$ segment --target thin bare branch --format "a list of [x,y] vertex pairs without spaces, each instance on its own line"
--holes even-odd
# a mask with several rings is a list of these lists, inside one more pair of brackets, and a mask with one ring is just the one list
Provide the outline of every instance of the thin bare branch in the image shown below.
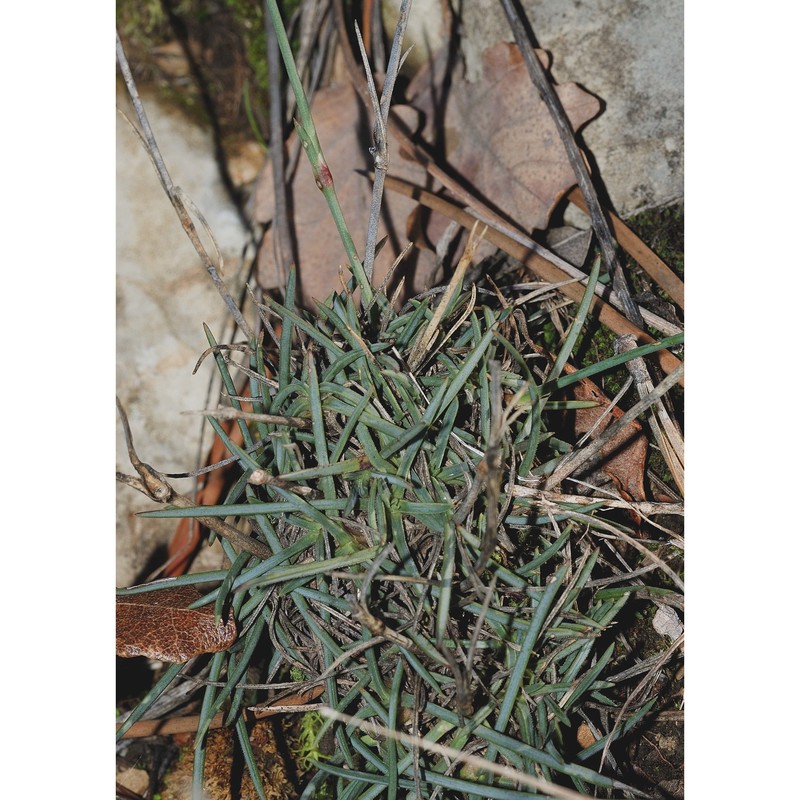
[[381,99],[379,105],[367,55],[359,29],[356,24],[356,33],[366,74],[368,91],[375,119],[373,131],[374,144],[371,149],[374,159],[375,175],[364,260],[364,271],[371,282],[373,275],[378,226],[384,189],[385,177],[389,167],[387,133],[388,116],[393,90],[402,60],[402,44],[412,0],[402,0],[385,79]]
[[571,125],[561,102],[541,63],[535,54],[524,25],[512,0],[501,0],[504,9],[518,46],[522,54],[532,81],[549,110],[558,130],[582,193],[586,200],[593,227],[597,235],[608,271],[612,275],[614,288],[622,303],[625,316],[640,328],[644,325],[638,306],[633,302],[621,265],[617,256],[612,235],[583,156],[577,144]]
[[[118,33],[115,41],[118,62],[135,111],[143,133],[133,126],[133,130],[139,135],[152,162],[164,190],[178,216],[183,228],[199,256],[219,293],[239,327],[249,338],[253,338],[253,333],[200,239],[186,204],[187,196],[180,188],[175,186],[168,172],[140,98]],[[191,208],[198,217],[213,241],[213,237],[206,223],[192,203]],[[222,259],[219,255],[220,271],[222,267]],[[214,248],[220,253],[214,241]]]

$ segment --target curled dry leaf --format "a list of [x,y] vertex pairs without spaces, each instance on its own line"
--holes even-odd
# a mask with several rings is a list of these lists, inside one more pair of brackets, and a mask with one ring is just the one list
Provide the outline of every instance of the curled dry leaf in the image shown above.
[[[478,196],[526,232],[547,229],[554,206],[577,182],[557,129],[547,108],[531,81],[517,45],[501,42],[482,52],[482,75],[473,82],[468,81],[462,67],[451,71],[445,52],[414,79],[410,88],[413,105],[424,113],[427,121],[423,133],[424,139],[444,153],[448,170],[473,187]],[[600,112],[600,101],[573,82],[554,87],[575,133]],[[545,68],[549,67],[549,56],[543,51],[535,51]]]
[[223,651],[235,642],[237,635],[235,620],[231,617],[219,625],[215,624],[213,604],[190,610],[189,605],[201,597],[200,593],[192,586],[179,586],[129,596],[118,596],[116,600],[117,654],[126,658],[144,656],[165,662],[182,663],[201,654]]
[[[625,499],[639,501],[646,500],[644,479],[648,442],[640,424],[634,419],[600,449],[603,460],[599,467],[612,481]],[[610,413],[606,413],[611,402],[597,385],[587,379],[583,379],[576,385],[571,393],[573,399],[597,402],[596,407],[579,409],[574,412],[574,434],[579,438],[591,430],[590,438],[596,438],[613,422],[622,417],[624,412],[615,406]],[[573,372],[573,368],[564,371]]]

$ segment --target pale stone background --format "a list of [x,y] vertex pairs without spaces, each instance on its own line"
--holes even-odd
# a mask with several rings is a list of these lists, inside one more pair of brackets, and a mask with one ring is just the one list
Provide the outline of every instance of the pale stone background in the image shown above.
[[[139,458],[163,472],[186,472],[196,465],[202,418],[182,415],[182,411],[205,409],[213,362],[204,363],[196,375],[191,372],[208,344],[201,324],[206,322],[218,339],[230,316],[180,223],[139,140],[122,117],[117,115],[117,392],[127,412]],[[211,136],[186,119],[184,115],[145,96],[145,109],[173,182],[183,188],[205,216],[224,256],[226,278],[241,286],[237,273],[247,233],[219,178]],[[154,508],[154,504],[133,489],[117,485],[117,584],[126,585],[133,581],[157,545],[164,543],[176,524],[174,520],[146,520],[134,516],[135,511]],[[117,421],[117,469],[132,475],[121,426]],[[192,481],[185,479],[172,482],[179,491],[191,493]],[[124,87],[118,93],[118,107],[129,109]]]

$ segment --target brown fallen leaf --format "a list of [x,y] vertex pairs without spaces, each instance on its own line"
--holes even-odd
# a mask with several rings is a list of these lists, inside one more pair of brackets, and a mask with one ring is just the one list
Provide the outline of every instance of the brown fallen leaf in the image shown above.
[[[643,501],[647,500],[644,482],[648,441],[641,425],[634,419],[600,449],[600,470],[609,477],[626,500]],[[569,436],[576,441],[591,431],[589,438],[594,439],[600,436],[608,426],[623,416],[624,412],[615,406],[608,412],[611,401],[597,385],[587,378],[583,378],[558,398],[595,402],[595,407],[577,409],[566,413],[564,417]],[[555,358],[542,347],[533,343],[533,350],[551,361]],[[564,366],[564,374],[573,374],[578,370],[567,362]]]
[[[603,460],[600,466],[601,471],[609,477],[626,500],[646,501],[644,479],[648,442],[640,424],[634,419],[599,450]],[[610,401],[597,385],[587,379],[582,379],[570,392],[572,399],[594,401],[597,405],[591,408],[577,409],[574,413],[574,435],[579,438],[591,430],[590,438],[596,438],[613,422],[622,417],[624,412],[616,406],[609,413],[605,413],[610,405]],[[568,372],[574,372],[574,369],[564,369]]]
[[[421,135],[432,145],[443,151],[447,168],[469,184],[480,198],[526,232],[546,229],[553,209],[559,201],[577,182],[552,117],[531,81],[518,47],[513,44],[500,42],[482,53],[482,74],[476,82],[468,82],[462,66],[452,70],[443,53],[412,81],[409,91],[414,106],[426,115],[426,123]],[[575,132],[600,113],[600,101],[572,82],[554,87]],[[549,67],[549,57],[544,51],[536,51],[545,68]],[[450,84],[444,97],[442,88],[446,74]]]
[[143,655],[161,661],[176,663],[186,662],[197,655],[222,651],[234,643],[237,636],[236,624],[233,617],[223,624],[215,625],[213,604],[190,610],[189,605],[201,597],[200,593],[192,586],[179,586],[134,595],[116,596],[117,653],[120,657],[129,658]]
[[[442,153],[446,168],[504,216],[526,231],[546,228],[554,206],[576,181],[554,123],[531,83],[516,45],[501,43],[483,52],[483,77],[476,83],[468,83],[461,68],[451,69],[445,51],[415,78],[409,91],[413,105],[395,105],[392,114],[410,136]],[[373,183],[361,173],[372,171],[370,117],[350,84],[344,83],[317,91],[311,109],[324,155],[334,177],[336,193],[358,253],[363,256]],[[341,287],[339,268],[348,261],[325,200],[317,187],[306,159],[301,156],[288,186],[290,213],[297,249],[300,302],[308,307]],[[422,291],[432,284],[437,263],[431,251],[450,222],[444,216],[419,209],[412,199],[387,192],[384,196],[379,237],[388,236],[388,242],[376,261],[373,285],[379,286],[408,239],[424,249],[412,250],[396,277],[404,277],[406,294]],[[573,83],[556,87],[575,131],[599,113],[599,101]],[[402,155],[395,136],[389,133],[389,175],[425,187],[432,181],[423,166]],[[271,164],[267,164],[256,185],[251,206],[253,218],[264,225],[271,221],[275,212]],[[258,251],[258,281],[264,289],[282,288],[282,281],[274,260],[272,230],[268,229]],[[495,249],[486,243],[477,260]],[[294,147],[293,133],[287,151]]]

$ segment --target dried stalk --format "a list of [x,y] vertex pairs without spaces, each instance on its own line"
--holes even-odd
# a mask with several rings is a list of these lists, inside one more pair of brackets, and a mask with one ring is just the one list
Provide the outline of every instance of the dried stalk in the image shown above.
[[248,338],[253,338],[253,332],[227,288],[218,271],[200,239],[187,207],[187,203],[198,217],[213,243],[222,269],[222,259],[213,236],[202,216],[180,187],[174,185],[157,144],[142,103],[121,42],[117,33],[116,42],[117,59],[137,117],[142,128],[142,133],[135,126],[131,126],[142,141],[157,173],[162,186],[178,216],[183,228],[202,261],[214,284],[234,319]]
[[324,716],[362,730],[372,736],[379,736],[400,742],[410,747],[414,747],[452,759],[460,759],[474,770],[488,772],[562,800],[585,800],[588,796],[538,777],[524,773],[513,768],[493,762],[481,757],[470,755],[433,741],[390,729],[372,722],[364,721],[355,717],[343,714],[329,707],[323,707],[318,710]]
[[364,272],[372,281],[378,225],[384,189],[384,181],[389,166],[387,132],[388,117],[393,90],[402,61],[402,44],[408,21],[412,0],[402,0],[386,73],[381,99],[379,105],[367,55],[358,25],[356,32],[364,66],[369,94],[375,119],[373,132],[374,146],[370,148],[374,158],[375,176],[364,260]]
[[622,303],[625,315],[628,319],[640,328],[644,326],[638,307],[633,301],[614,246],[614,241],[583,156],[576,142],[574,133],[562,104],[532,46],[524,26],[512,0],[501,0],[504,9],[518,46],[523,56],[531,79],[552,116],[583,195],[586,200],[593,227],[598,238],[608,271],[613,277],[614,288]]

